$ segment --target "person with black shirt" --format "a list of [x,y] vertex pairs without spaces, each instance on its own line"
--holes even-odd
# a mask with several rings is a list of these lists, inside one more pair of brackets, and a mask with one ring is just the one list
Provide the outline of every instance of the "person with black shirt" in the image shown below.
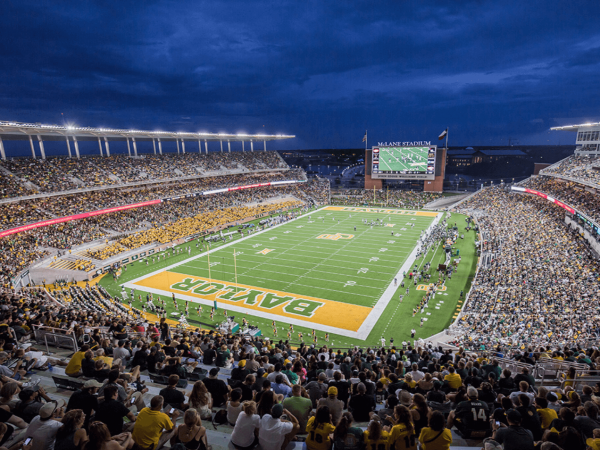
[[436,380],[433,384],[433,389],[427,393],[427,400],[431,402],[436,402],[440,404],[445,403],[446,399],[446,394],[441,390],[443,386],[442,382]]
[[388,393],[391,395],[395,395],[396,391],[400,389],[402,389],[405,384],[403,381],[399,380],[397,375],[395,373],[391,373],[389,377],[390,381],[390,382],[388,386]]
[[479,371],[476,367],[472,367],[469,372],[469,376],[464,380],[464,384],[469,385],[471,385],[477,389],[478,389],[483,381],[483,380],[479,375]]
[[514,379],[512,377],[512,372],[508,369],[504,369],[501,377],[498,382],[499,392],[506,396],[512,392],[518,389]]
[[448,423],[447,427],[450,429],[455,425],[463,437],[467,439],[471,437],[472,433],[477,433],[482,435],[477,437],[483,437],[488,434],[490,430],[489,417],[489,408],[486,402],[478,400],[478,391],[474,386],[470,386],[467,390],[468,400],[460,402],[457,406],[455,410],[451,411],[448,418]]
[[147,352],[148,348],[146,344],[143,344],[141,348],[137,350],[133,357],[131,365],[132,367],[139,366],[140,371],[148,370],[148,366],[147,361],[149,356]]
[[84,355],[84,358],[81,363],[81,368],[83,376],[87,378],[91,378],[94,377],[95,366],[95,362],[93,358],[95,356],[91,350],[87,350]]
[[525,368],[522,369],[522,373],[518,374],[514,377],[514,381],[517,386],[521,381],[525,381],[529,384],[527,385],[534,387],[535,385],[535,380],[533,376],[529,373],[529,369],[525,367]]
[[208,365],[213,365],[216,356],[216,352],[213,347],[213,344],[209,344],[207,349],[204,353],[203,358],[203,364]]
[[160,321],[160,327],[159,325],[161,335],[160,340],[162,341],[166,341],[169,337],[169,326],[165,318],[161,318]]
[[246,360],[243,360],[239,361],[238,366],[231,371],[231,379],[234,380],[242,381],[246,379],[246,377],[249,373],[249,371],[245,368],[246,364]]
[[496,421],[492,422],[492,427],[494,431],[492,438],[494,440],[498,443],[503,445],[504,450],[534,450],[534,439],[532,433],[528,430],[521,426],[522,416],[518,411],[513,409],[508,411],[507,414],[508,427],[500,425],[496,425]]
[[177,350],[175,347],[171,346],[172,341],[170,339],[166,339],[165,341],[165,345],[162,349],[167,357],[172,357],[177,355]]
[[150,353],[147,357],[146,360],[146,364],[148,372],[152,374],[157,372],[157,363],[159,363],[158,358],[159,360],[158,353],[158,349],[155,345],[150,348]]
[[218,377],[219,369],[217,368],[212,368],[209,373],[209,377],[204,379],[203,381],[207,389],[210,393],[213,399],[213,406],[218,407],[223,406],[227,400],[227,396],[230,388],[224,381],[217,378]]
[[337,397],[340,400],[344,403],[344,407],[346,407],[350,396],[350,383],[347,381],[342,379],[342,374],[337,370],[334,374],[334,379],[328,383],[328,387],[336,387],[338,392]]
[[242,402],[247,401],[251,401],[253,398],[253,391],[252,387],[256,380],[254,375],[248,374],[245,378],[244,382],[238,385],[242,392]]
[[376,409],[376,404],[373,395],[366,395],[367,388],[363,383],[359,383],[357,389],[358,393],[350,398],[348,405],[348,409],[352,414],[356,422],[366,422],[370,420],[370,413]]
[[108,375],[110,371],[110,369],[106,363],[102,360],[99,360],[95,361],[95,368],[93,374],[93,379],[94,377],[97,381],[102,382],[108,378]]
[[13,411],[15,415],[22,418],[25,422],[30,423],[38,414],[44,403],[42,399],[46,402],[51,402],[52,400],[41,386],[38,386],[37,391],[30,388],[24,388],[19,394],[19,399],[21,400],[16,406]]
[[187,379],[187,372],[185,368],[181,364],[181,357],[172,357],[167,360],[167,364],[161,369],[161,374],[166,375],[171,375],[176,374],[182,379]]
[[136,418],[133,412],[128,409],[124,404],[117,400],[118,396],[118,389],[114,386],[110,386],[104,389],[105,401],[98,405],[94,420],[105,423],[110,432],[111,436],[115,436],[123,432],[123,417],[127,417],[131,422],[135,422]]
[[72,410],[81,409],[85,415],[84,428],[88,428],[89,420],[92,415],[92,411],[97,411],[98,407],[97,393],[102,384],[95,380],[87,380],[81,389],[74,392],[69,399],[66,410],[67,413]]
[[522,416],[521,426],[531,432],[535,441],[538,441],[542,439],[541,419],[535,407],[531,403],[530,398],[526,395],[520,393],[519,398],[521,406],[515,408]]
[[170,405],[175,408],[183,410],[183,405],[185,401],[185,397],[183,393],[176,388],[179,381],[179,376],[175,374],[169,376],[168,383],[168,387],[162,389],[159,393],[164,399],[164,405]]

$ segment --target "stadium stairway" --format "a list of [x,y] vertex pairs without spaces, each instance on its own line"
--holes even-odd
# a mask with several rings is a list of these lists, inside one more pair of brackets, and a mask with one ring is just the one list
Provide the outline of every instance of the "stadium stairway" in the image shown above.
[[[52,399],[64,399],[67,403],[73,391],[62,387],[57,387],[53,377],[58,380],[81,381],[86,380],[67,377],[64,372],[64,367],[53,366],[51,371],[38,371],[32,376],[32,380],[40,379],[39,383]],[[207,430],[208,441],[213,450],[236,450],[229,440],[234,427],[227,425],[214,425],[206,419],[203,423]],[[481,448],[481,441],[465,440],[452,430],[453,444],[451,450],[464,450],[476,448]],[[159,393],[165,386],[151,382],[150,375],[140,375],[149,391],[143,396],[146,404],[150,403],[151,398]],[[56,348],[50,348],[51,353],[50,357],[67,361],[72,354],[72,350]],[[286,450],[307,450],[304,442],[299,441],[290,443]],[[231,373],[231,369],[221,368],[218,377],[226,382]],[[189,382],[185,393],[187,402],[193,382]],[[368,423],[355,423],[354,425],[366,430]],[[176,420],[176,425],[183,423],[183,414]],[[209,371],[213,366],[197,365]],[[216,411],[223,408],[213,408]],[[377,405],[379,409],[383,405]],[[18,438],[18,432],[14,439]],[[166,447],[171,446],[167,442]]]

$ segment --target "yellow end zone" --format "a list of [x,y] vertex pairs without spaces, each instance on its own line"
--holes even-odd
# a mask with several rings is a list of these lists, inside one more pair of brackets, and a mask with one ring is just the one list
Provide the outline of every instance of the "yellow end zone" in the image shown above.
[[362,212],[371,213],[375,213],[395,215],[408,215],[415,216],[436,217],[438,213],[437,212],[419,211],[404,210],[392,209],[372,208],[364,207],[351,207],[333,206],[324,207],[323,210],[336,211]]
[[174,272],[166,271],[132,283],[143,288],[147,288],[181,296],[195,298],[212,303],[216,300],[220,308],[227,308],[228,305],[240,307],[255,312],[266,313],[308,322],[307,327],[312,323],[357,332],[372,310],[372,308],[273,290],[240,284],[229,283],[223,281],[191,276]]

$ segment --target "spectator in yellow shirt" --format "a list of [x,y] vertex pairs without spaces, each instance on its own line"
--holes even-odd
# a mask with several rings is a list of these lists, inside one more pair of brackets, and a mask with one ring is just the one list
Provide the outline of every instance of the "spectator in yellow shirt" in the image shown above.
[[388,448],[388,444],[389,434],[387,431],[383,430],[380,422],[376,420],[373,420],[369,423],[368,428],[364,433],[363,438],[364,440],[365,450],[377,450],[384,449]]
[[445,427],[445,420],[443,414],[438,411],[434,411],[429,418],[429,426],[422,429],[419,438],[422,450],[449,450],[450,446],[452,443],[452,435],[450,430]]
[[593,438],[588,438],[586,441],[586,445],[592,449],[593,450],[600,450],[600,428],[597,428],[593,430]]
[[90,349],[89,345],[83,345],[78,352],[75,353],[71,358],[65,369],[66,375],[73,377],[78,377],[82,375],[81,366],[82,366],[82,362],[85,358],[85,352]]
[[535,397],[535,406],[541,420],[541,428],[544,430],[548,429],[551,423],[554,419],[558,419],[558,416],[555,410],[548,408],[548,399],[540,397]]
[[456,369],[452,366],[451,365],[448,369],[450,373],[444,377],[444,380],[448,382],[449,387],[453,390],[458,390],[459,387],[462,386],[462,380],[459,374],[456,373]]
[[159,442],[163,444],[171,437],[171,432],[174,427],[171,417],[176,420],[180,413],[176,410],[168,415],[161,411],[164,404],[164,400],[162,396],[158,395],[152,398],[150,408],[144,408],[139,412],[133,429],[132,436],[135,443],[143,449],[147,449],[152,450],[160,446]]
[[307,450],[330,450],[332,442],[330,435],[335,431],[335,427],[331,422],[331,416],[329,407],[324,405],[318,408],[315,415],[308,420],[306,431],[308,434],[306,441]]

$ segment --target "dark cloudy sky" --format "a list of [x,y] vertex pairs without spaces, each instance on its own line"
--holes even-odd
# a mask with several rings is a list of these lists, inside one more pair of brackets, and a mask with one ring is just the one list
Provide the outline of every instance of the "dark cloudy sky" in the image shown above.
[[450,127],[450,145],[504,145],[510,137],[522,143],[575,143],[574,133],[547,132],[551,126],[600,119],[600,1],[501,1],[435,1],[249,0],[241,1],[166,0],[52,1],[4,0],[0,4],[0,119],[62,124],[61,112],[76,125],[184,131],[288,133],[298,138],[270,148],[359,148],[365,129],[369,129],[369,142],[397,140],[434,140],[444,128]]

